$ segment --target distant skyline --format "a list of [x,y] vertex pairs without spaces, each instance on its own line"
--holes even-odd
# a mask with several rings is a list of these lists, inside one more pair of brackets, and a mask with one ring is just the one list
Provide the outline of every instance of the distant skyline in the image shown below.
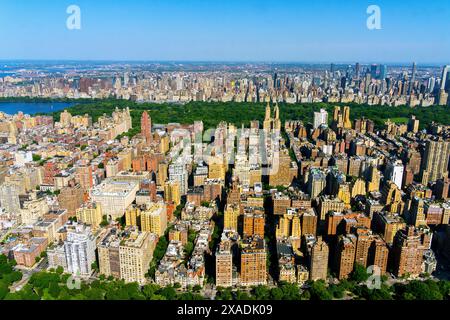
[[[420,64],[441,65],[450,63],[450,10],[447,0],[421,1],[416,0],[406,1],[325,0],[320,2],[279,0],[244,0],[211,1],[203,0],[131,0],[127,1],[47,0],[34,1],[18,0],[1,0],[0,5],[0,60],[27,60],[126,61],[234,62],[363,63],[407,64],[414,61]],[[81,30],[70,30],[66,28],[67,7],[72,4],[81,7]],[[370,30],[366,28],[367,7],[374,4],[381,8],[381,30]]]

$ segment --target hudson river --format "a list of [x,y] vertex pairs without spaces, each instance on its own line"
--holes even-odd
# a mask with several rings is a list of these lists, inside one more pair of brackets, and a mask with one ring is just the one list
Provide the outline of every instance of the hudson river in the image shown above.
[[20,111],[21,111],[25,114],[45,113],[57,111],[67,108],[76,104],[77,103],[57,102],[0,102],[0,111],[9,114],[15,114]]

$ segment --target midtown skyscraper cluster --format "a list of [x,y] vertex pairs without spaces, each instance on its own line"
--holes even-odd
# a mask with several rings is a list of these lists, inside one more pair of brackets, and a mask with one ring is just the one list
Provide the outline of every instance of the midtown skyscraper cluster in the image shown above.
[[0,72],[0,97],[81,98],[115,98],[138,101],[186,103],[190,101],[212,101],[261,102],[274,101],[292,103],[325,102],[333,103],[337,102],[395,106],[402,105],[416,106],[449,105],[450,66],[446,65],[442,67],[413,64],[409,66],[399,65],[373,64],[365,65],[358,63],[351,65],[344,64],[318,65],[262,63],[244,64],[168,64],[153,63],[72,65],[68,63],[50,64],[39,65],[40,71],[36,72],[33,68],[8,67],[8,75],[3,77]]

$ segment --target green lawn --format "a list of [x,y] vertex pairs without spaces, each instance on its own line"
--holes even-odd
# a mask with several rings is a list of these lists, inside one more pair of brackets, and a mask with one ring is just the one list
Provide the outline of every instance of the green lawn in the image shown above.
[[[405,117],[394,117],[389,119],[391,120],[391,121],[398,124],[407,124],[409,119]],[[388,120],[387,118],[386,121]]]

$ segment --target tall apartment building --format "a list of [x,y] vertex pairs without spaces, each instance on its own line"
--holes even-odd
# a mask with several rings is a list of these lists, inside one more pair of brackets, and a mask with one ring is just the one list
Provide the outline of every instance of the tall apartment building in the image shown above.
[[284,194],[280,192],[277,192],[279,193],[275,193],[272,197],[273,205],[273,213],[276,215],[283,215],[286,213],[286,209],[290,207],[291,207],[291,200],[289,196]]
[[418,197],[414,197],[411,201],[410,211],[409,209],[410,216],[409,214],[410,219],[409,223],[417,227],[421,225],[427,225],[425,211],[425,207],[423,199]]
[[231,247],[231,242],[227,239],[222,240],[217,249],[215,254],[216,260],[216,287],[231,287],[233,284],[233,265],[232,261],[233,257]]
[[359,179],[356,180],[352,187],[351,195],[353,198],[359,195],[367,196],[366,195],[366,184],[364,180],[359,178]]
[[265,112],[265,117],[263,123],[263,127],[264,131],[269,132],[274,131],[279,132],[281,129],[281,122],[279,118],[279,108],[277,102],[274,109],[274,116],[272,119],[271,114],[270,104],[268,101]]
[[397,186],[400,190],[402,187],[402,183],[403,179],[404,169],[403,163],[399,160],[394,160],[396,161],[389,161],[386,166],[385,175],[385,177],[389,180],[393,181]]
[[120,240],[119,233],[120,231],[115,229],[111,229],[100,241],[98,245],[99,271],[99,273],[107,277],[111,276],[115,278],[120,278],[120,266],[119,249],[121,238]]
[[76,180],[84,191],[87,192],[92,188],[94,183],[93,178],[93,173],[92,166],[86,161],[82,161],[76,168],[76,172],[75,176]]
[[177,207],[181,202],[181,198],[180,185],[179,181],[166,181],[164,184],[164,199],[168,202],[174,202]]
[[239,205],[235,204],[227,204],[227,205],[224,211],[224,230],[232,230],[237,232],[238,230],[238,219],[240,215],[240,210]]
[[301,223],[301,230],[302,234],[309,234],[316,235],[317,231],[317,221],[318,219],[317,214],[314,208],[309,208],[302,210]]
[[326,177],[323,171],[319,169],[316,168],[312,168],[309,173],[308,182],[308,192],[311,196],[311,198],[315,198],[319,196],[324,192],[326,185]]
[[62,188],[58,196],[58,200],[60,207],[67,210],[69,216],[73,216],[76,214],[76,210],[81,206],[84,201],[84,192],[80,185],[76,183],[76,185]]
[[167,211],[166,206],[163,201],[156,203],[151,203],[143,212],[142,210],[140,215],[141,223],[141,230],[146,231],[157,234],[159,236],[163,236],[167,227]]
[[377,266],[380,270],[380,274],[382,275],[386,273],[388,259],[389,251],[385,241],[378,235],[373,236],[374,239],[371,244],[369,252],[369,259],[368,266],[372,265]]
[[30,193],[27,197],[25,201],[24,201],[20,210],[21,223],[31,225],[35,223],[46,214],[49,212],[49,206],[47,202],[46,197],[42,196],[42,194],[34,193]]
[[9,213],[14,213],[19,212],[20,208],[19,195],[20,190],[18,186],[14,184],[4,183],[0,186],[0,207],[4,209]]
[[413,276],[419,275],[422,271],[423,254],[425,249],[422,243],[421,235],[417,231],[414,226],[409,226],[405,229],[398,231],[395,237],[393,247],[393,271],[396,276],[400,277],[406,274]]
[[387,210],[391,213],[399,213],[402,211],[403,205],[400,188],[392,181],[388,181],[384,187],[383,188],[381,193],[382,195],[381,199],[386,206],[387,206]]
[[166,161],[162,161],[158,163],[157,178],[157,185],[162,186],[163,186],[165,182],[168,178],[168,164]]
[[125,216],[125,220],[126,226],[140,226],[141,222],[141,210],[139,206],[131,205],[126,209]]
[[184,195],[187,193],[188,189],[188,172],[185,164],[181,162],[182,163],[173,163],[169,165],[169,180],[172,181],[177,181],[179,184],[180,191],[180,195]]
[[343,109],[343,121],[344,121],[343,125],[345,129],[350,129],[352,128],[352,124],[350,118],[350,107],[346,106],[344,106]]
[[325,127],[328,123],[328,114],[326,110],[321,108],[319,112],[314,112],[314,120],[313,124],[314,128],[315,129],[319,128],[321,125],[325,125]]
[[337,106],[335,106],[333,114],[333,119],[332,128],[336,130],[340,128],[350,129],[352,128],[352,124],[350,118],[350,107],[346,106],[343,107],[343,111],[341,111],[341,107]]
[[338,198],[332,198],[325,196],[321,196],[319,199],[319,204],[320,220],[325,220],[326,214],[330,212],[342,213],[345,208],[345,203]]
[[273,157],[269,173],[269,184],[273,186],[289,186],[296,175],[297,168],[295,167],[295,163],[292,163],[289,153],[287,149],[283,149],[278,152],[275,152]]
[[209,178],[208,177],[208,167],[204,165],[199,165],[201,166],[196,167],[195,172],[193,176],[194,187],[201,186],[203,186],[205,179]]
[[369,172],[369,176],[367,180],[367,192],[370,192],[379,191],[380,187],[380,177],[381,179],[380,173],[376,166],[371,166]]
[[436,195],[437,199],[446,200],[450,197],[450,192],[449,194],[450,188],[450,179],[448,178],[444,178],[437,180],[436,187]]
[[216,156],[212,157],[211,156],[210,162],[208,165],[208,178],[211,179],[216,179],[225,180],[226,170],[226,164],[222,157]]
[[147,146],[151,144],[153,139],[152,140],[152,135],[151,131],[152,127],[151,119],[148,114],[147,111],[144,111],[141,116],[141,134],[144,139],[145,143]]
[[410,132],[417,133],[419,130],[419,119],[417,119],[415,115],[411,115],[409,120],[408,123],[408,131]]
[[99,227],[102,220],[103,213],[102,211],[101,204],[98,204],[94,202],[90,202],[85,204],[81,207],[76,210],[76,213],[77,221],[86,224],[90,225],[94,228],[95,228]]
[[328,265],[329,248],[327,244],[323,241],[321,236],[319,236],[313,246],[312,245],[310,260],[310,280],[314,280],[313,281],[322,279],[325,280],[327,279]]
[[143,284],[147,281],[145,275],[148,271],[149,265],[153,256],[153,252],[155,244],[156,237],[147,232],[141,232],[133,231],[119,247],[119,252],[120,272],[121,278],[125,280],[125,282],[138,282],[139,284]]
[[446,141],[440,140],[436,141],[432,140],[426,141],[426,146],[424,156],[422,160],[422,184],[426,185],[429,182],[435,181],[439,179],[444,178],[448,176],[448,168],[450,153],[450,141]]
[[387,244],[392,244],[395,236],[398,231],[406,227],[406,224],[402,217],[396,214],[383,213],[379,212],[375,212],[373,216],[373,230],[378,233],[382,235]]
[[282,238],[287,238],[291,237],[295,239],[300,239],[302,233],[301,230],[301,214],[299,209],[294,208],[290,208],[284,215],[279,218],[278,224],[276,230],[276,237],[281,239]]
[[244,207],[243,226],[243,237],[245,238],[247,237],[258,236],[262,238],[264,237],[264,233],[265,219],[264,208],[260,207]]
[[266,260],[267,258],[266,251],[266,247],[264,239],[257,237],[249,238],[243,241],[242,246],[241,254],[240,277],[240,284],[243,286],[250,286],[265,285],[267,282]]
[[95,251],[96,249],[96,239],[92,232],[90,227],[82,224],[67,225],[67,238],[64,244],[64,248],[67,265],[67,271],[75,275],[90,276],[92,272],[92,263],[96,261]]
[[372,235],[370,230],[365,228],[358,228],[356,231],[357,239],[355,255],[355,264],[358,264],[367,267],[368,265],[369,252],[373,239],[372,240]]
[[134,227],[125,229],[125,231],[120,231],[116,229],[111,229],[109,233],[99,242],[99,265],[100,273],[106,276],[112,276],[123,279],[126,283],[133,282],[137,282],[142,285],[146,283],[146,279],[145,275],[148,271],[149,265],[153,256],[153,252],[158,237],[154,234],[147,232],[140,232]]
[[352,234],[347,234],[349,235],[343,236],[344,235],[339,236],[337,249],[336,254],[336,269],[339,280],[344,279],[348,277],[354,268],[356,245],[357,241],[356,236]]
[[61,267],[66,271],[67,271],[67,263],[65,253],[64,245],[58,245],[51,248],[47,248],[47,252],[48,264],[49,268],[53,268],[55,269],[60,266]]

